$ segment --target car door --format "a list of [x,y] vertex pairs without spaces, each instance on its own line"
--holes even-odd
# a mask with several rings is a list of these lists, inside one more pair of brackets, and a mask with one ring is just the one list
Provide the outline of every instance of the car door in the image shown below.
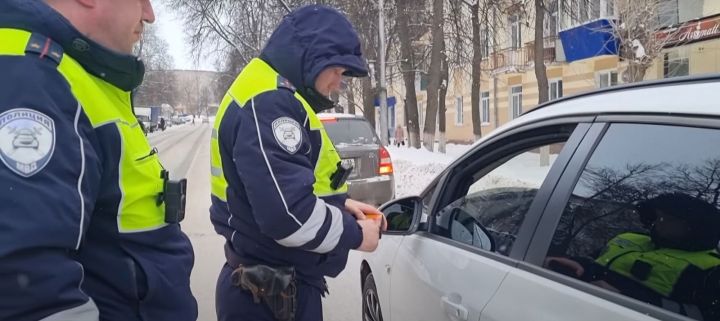
[[[599,117],[569,164],[548,204],[528,251],[526,261],[508,274],[497,293],[482,313],[482,321],[546,320],[720,320],[720,284],[710,284],[710,273],[719,273],[717,259],[714,268],[690,266],[674,263],[690,254],[711,260],[717,256],[720,185],[720,121],[711,119],[658,116],[608,116]],[[701,224],[692,224],[692,228],[677,229],[673,234],[655,228],[670,214],[678,221],[692,222],[698,218],[700,209],[703,213]],[[696,243],[707,235],[715,237],[704,245]],[[637,249],[638,240],[645,240],[649,247]],[[630,250],[614,254],[619,245]],[[648,204],[656,204],[651,212]],[[685,226],[674,221],[673,226]]]
[[480,312],[491,298],[507,274],[526,251],[530,235],[521,231],[532,231],[559,175],[590,125],[571,122],[554,121],[551,125],[535,124],[527,129],[510,131],[480,145],[451,166],[438,190],[434,203],[430,208],[426,229],[404,237],[391,267],[390,302],[391,320],[479,320]]

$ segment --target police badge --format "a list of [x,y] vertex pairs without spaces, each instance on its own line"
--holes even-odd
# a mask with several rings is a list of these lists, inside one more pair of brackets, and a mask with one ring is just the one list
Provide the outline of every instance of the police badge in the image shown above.
[[51,158],[55,148],[55,129],[53,119],[40,112],[24,108],[16,108],[0,114],[0,160],[11,170],[22,177],[30,177],[42,170],[48,163]]
[[272,127],[275,138],[279,145],[286,151],[291,154],[295,154],[298,150],[302,142],[302,131],[299,123],[293,119],[288,117],[280,117],[272,122]]

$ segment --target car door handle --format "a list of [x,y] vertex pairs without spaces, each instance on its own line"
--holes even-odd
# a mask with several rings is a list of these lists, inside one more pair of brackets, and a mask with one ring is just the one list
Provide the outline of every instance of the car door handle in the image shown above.
[[461,297],[457,294],[453,293],[448,296],[444,296],[440,299],[444,310],[451,320],[464,321],[468,320],[468,312],[466,308],[461,304]]

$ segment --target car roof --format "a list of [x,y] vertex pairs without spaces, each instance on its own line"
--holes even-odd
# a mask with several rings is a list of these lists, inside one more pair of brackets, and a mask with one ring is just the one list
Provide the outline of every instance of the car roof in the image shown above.
[[720,116],[720,74],[715,75],[675,78],[617,86],[589,92],[563,98],[544,104],[524,114],[521,121],[528,122],[555,116],[592,114],[615,113],[682,114],[713,116]]
[[701,116],[716,117],[720,116],[720,74],[674,78],[615,86],[571,96],[565,97],[545,103],[529,111],[500,127],[476,143],[480,143],[500,133],[528,124],[552,118],[624,113],[641,114]]
[[319,113],[317,115],[319,119],[333,119],[331,118],[340,119],[365,119],[364,116],[360,115],[351,114],[335,113]]

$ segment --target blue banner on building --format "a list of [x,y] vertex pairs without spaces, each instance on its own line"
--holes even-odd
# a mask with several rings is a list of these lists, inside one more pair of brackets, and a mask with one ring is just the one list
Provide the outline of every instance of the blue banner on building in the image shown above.
[[[395,96],[389,96],[391,97],[387,97],[386,102],[387,102],[387,106],[392,106],[396,105],[396,101],[397,103]],[[376,107],[380,107],[380,101],[378,97],[375,97],[374,102],[374,106]]]
[[613,30],[613,22],[607,19],[598,19],[579,26],[562,31],[559,34],[564,50],[566,61],[571,62],[604,55],[618,55],[618,40],[614,37]]

